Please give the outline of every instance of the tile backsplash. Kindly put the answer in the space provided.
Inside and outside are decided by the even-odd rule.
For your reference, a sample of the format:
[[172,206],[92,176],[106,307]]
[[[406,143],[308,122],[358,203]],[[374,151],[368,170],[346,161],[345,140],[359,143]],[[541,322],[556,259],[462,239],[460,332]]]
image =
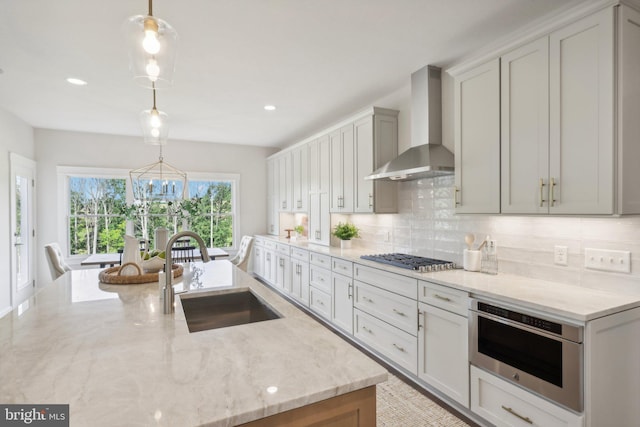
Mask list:
[[[497,242],[500,272],[624,293],[640,294],[640,217],[580,217],[481,215],[456,215],[454,208],[454,176],[404,182],[399,183],[399,210],[398,214],[378,215],[350,215],[348,219],[360,228],[361,238],[354,241],[355,245],[369,250],[373,253],[402,252],[454,261],[461,266],[465,235],[472,232],[476,237],[476,245],[489,235]],[[586,269],[584,265],[584,248],[614,249],[631,251],[631,273],[612,273]],[[566,246],[568,250],[568,266],[554,265],[554,245]]]

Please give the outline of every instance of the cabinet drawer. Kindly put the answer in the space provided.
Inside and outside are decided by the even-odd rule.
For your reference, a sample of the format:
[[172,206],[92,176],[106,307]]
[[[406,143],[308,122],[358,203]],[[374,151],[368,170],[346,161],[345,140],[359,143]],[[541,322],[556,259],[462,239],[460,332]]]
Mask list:
[[471,410],[497,426],[522,426],[567,427],[583,427],[583,416],[575,414],[504,381],[491,374],[472,366],[471,371]]
[[309,289],[309,305],[312,310],[329,320],[331,320],[331,296],[325,292],[316,288],[312,286]]
[[264,247],[267,249],[276,251],[277,243],[271,240],[266,239],[264,242]]
[[469,296],[467,292],[453,288],[425,281],[419,281],[419,300],[426,303],[443,309],[463,316],[468,318],[469,300]]
[[254,242],[254,246],[258,246],[263,247],[265,242],[265,239],[260,237],[255,237]]
[[354,278],[361,281],[413,299],[417,299],[417,279],[415,279],[378,269],[358,264],[354,264]]
[[331,272],[323,268],[320,268],[314,265],[310,265],[310,273],[309,279],[310,285],[322,290],[330,295],[331,295]]
[[287,256],[291,255],[290,254],[290,249],[289,245],[284,244],[280,243],[277,243],[276,246],[276,251],[281,254]]
[[409,334],[359,310],[354,308],[354,336],[379,353],[415,375],[417,374],[417,341],[416,337]]
[[299,260],[304,262],[308,262],[309,260],[309,253],[307,250],[301,249],[293,246],[291,247],[290,248],[290,254],[291,258]]
[[417,335],[417,301],[406,297],[395,294],[359,281],[355,281],[355,285],[354,306],[365,312],[378,318],[413,335]]
[[324,268],[329,269],[331,268],[331,257],[326,255],[319,254],[314,252],[310,252],[309,259],[310,263]]
[[353,263],[339,258],[332,258],[332,263],[331,265],[332,271],[352,278],[353,270]]

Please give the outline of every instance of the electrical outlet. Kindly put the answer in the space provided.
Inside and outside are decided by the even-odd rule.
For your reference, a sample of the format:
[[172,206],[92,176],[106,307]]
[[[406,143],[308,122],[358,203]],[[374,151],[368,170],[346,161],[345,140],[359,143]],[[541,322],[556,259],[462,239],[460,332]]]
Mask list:
[[562,246],[556,245],[554,248],[554,262],[556,265],[560,265],[567,266],[568,264],[568,250],[567,246]]
[[593,269],[605,271],[628,273],[632,272],[630,263],[631,259],[631,251],[607,250],[601,249],[585,248],[585,267],[589,269]]

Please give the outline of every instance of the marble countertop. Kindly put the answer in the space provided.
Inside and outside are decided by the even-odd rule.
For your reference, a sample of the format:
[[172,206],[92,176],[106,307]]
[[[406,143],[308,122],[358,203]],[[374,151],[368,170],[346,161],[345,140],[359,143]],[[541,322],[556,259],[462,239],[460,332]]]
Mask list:
[[470,272],[459,269],[430,273],[420,273],[363,259],[359,256],[372,253],[361,248],[347,249],[310,244],[306,241],[291,241],[283,237],[271,236],[259,236],[277,242],[291,245],[398,274],[463,290],[469,292],[472,297],[492,299],[499,302],[508,303],[533,310],[547,313],[565,320],[581,323],[601,317],[640,306],[640,295],[626,295],[578,286],[539,280],[511,274],[490,275],[477,272]]
[[157,284],[129,285],[98,285],[98,269],[72,271],[42,289],[33,297],[0,320],[0,400],[4,403],[52,403],[70,404],[70,417],[72,425],[113,426],[176,426],[230,426],[264,417],[373,385],[386,380],[386,370],[270,289],[226,261],[220,260],[197,265],[205,270],[202,281],[207,286],[190,292],[227,292],[231,289],[249,289],[283,316],[279,319],[193,333],[189,333],[178,295],[175,314],[163,315]]

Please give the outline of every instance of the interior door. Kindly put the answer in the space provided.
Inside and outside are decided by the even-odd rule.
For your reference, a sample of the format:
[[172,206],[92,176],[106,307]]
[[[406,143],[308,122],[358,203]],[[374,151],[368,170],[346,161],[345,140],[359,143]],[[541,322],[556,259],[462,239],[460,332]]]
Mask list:
[[15,307],[32,295],[35,284],[35,215],[35,186],[36,162],[11,152],[10,156],[11,168],[11,240],[12,244],[11,257],[12,306]]

